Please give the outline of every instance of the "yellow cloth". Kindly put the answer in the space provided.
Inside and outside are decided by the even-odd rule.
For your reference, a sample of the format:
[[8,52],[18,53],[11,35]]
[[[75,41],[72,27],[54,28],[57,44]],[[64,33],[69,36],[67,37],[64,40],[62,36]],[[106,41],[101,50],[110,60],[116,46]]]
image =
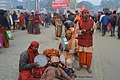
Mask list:
[[74,1],[74,9],[76,9],[77,5],[77,1],[75,0]]

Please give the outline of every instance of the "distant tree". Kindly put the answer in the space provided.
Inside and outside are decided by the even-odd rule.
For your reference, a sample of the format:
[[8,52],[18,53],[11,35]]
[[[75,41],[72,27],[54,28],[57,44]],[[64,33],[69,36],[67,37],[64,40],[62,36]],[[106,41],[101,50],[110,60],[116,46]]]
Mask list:
[[116,9],[120,7],[120,0],[102,0],[101,2],[101,6],[104,8],[116,8]]

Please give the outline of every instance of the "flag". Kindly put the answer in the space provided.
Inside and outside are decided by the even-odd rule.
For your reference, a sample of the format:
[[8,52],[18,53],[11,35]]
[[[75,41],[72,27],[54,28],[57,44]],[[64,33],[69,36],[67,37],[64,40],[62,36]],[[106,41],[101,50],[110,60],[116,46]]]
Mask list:
[[75,0],[74,1],[74,9],[76,9],[77,5],[77,1]]
[[70,7],[70,0],[67,0],[67,6]]

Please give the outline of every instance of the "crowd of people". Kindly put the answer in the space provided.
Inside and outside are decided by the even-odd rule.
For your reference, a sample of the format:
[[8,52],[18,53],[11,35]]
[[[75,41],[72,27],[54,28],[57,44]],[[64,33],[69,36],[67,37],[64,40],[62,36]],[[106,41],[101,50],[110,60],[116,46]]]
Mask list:
[[[120,38],[119,33],[120,35],[119,28],[120,25],[119,24],[120,19],[118,18],[120,17],[119,12],[118,14],[116,10],[113,11],[109,11],[99,12],[98,13],[96,17],[95,15],[93,19],[95,19],[95,21],[97,24],[99,30],[102,31],[102,36],[105,36],[106,32],[110,32],[110,37],[115,37],[116,35],[119,40]],[[117,36],[116,34],[117,31]]]
[[30,34],[40,34],[41,32],[40,30],[41,26],[45,26],[45,28],[49,28],[50,26],[48,25],[53,25],[55,28],[55,33],[56,37],[61,37],[61,42],[60,42],[58,50],[54,49],[46,49],[44,50],[42,55],[46,56],[48,61],[46,65],[41,67],[38,63],[34,62],[34,58],[39,55],[40,55],[38,51],[39,45],[40,44],[36,41],[32,41],[30,45],[27,50],[22,53],[21,52],[19,63],[19,76],[18,80],[75,80],[76,76],[73,65],[76,60],[78,60],[79,64],[80,65],[76,67],[79,72],[83,67],[85,67],[88,73],[92,73],[91,67],[92,63],[93,47],[93,36],[95,33],[97,29],[101,31],[102,31],[102,36],[105,36],[106,32],[111,31],[111,35],[109,36],[114,37],[115,35],[115,29],[117,25],[118,27],[117,31],[118,33],[118,39],[120,39],[120,15],[116,14],[116,10],[111,13],[107,11],[103,12],[98,12],[98,14],[96,15],[91,15],[89,11],[90,10],[84,9],[80,12],[76,10],[75,13],[69,11],[68,10],[66,14],[58,13],[54,13],[53,15],[50,13],[45,14],[43,13],[39,14],[36,10],[36,12],[31,12],[30,14],[26,12],[25,13],[21,12],[19,18],[15,11],[14,10],[13,14],[8,16],[7,11],[1,10],[0,11],[0,38],[2,39],[4,48],[9,46],[9,40],[6,36],[6,31],[9,30],[17,30],[15,29],[23,30],[27,29],[27,33]]
[[27,33],[30,34],[39,34],[41,33],[40,29],[42,25],[43,26],[45,25],[46,28],[48,28],[50,24],[51,18],[51,14],[49,13],[45,14],[43,13],[39,14],[36,10],[36,12],[27,13],[29,12],[24,12],[18,13],[15,11],[12,12],[14,13],[10,13],[10,11],[6,10],[2,10],[1,8],[0,13],[0,47],[8,48],[10,46],[9,42],[10,38],[9,40],[8,35],[6,32],[9,30],[9,32],[11,32],[9,35],[13,35],[12,34],[12,31],[17,30],[27,30]]

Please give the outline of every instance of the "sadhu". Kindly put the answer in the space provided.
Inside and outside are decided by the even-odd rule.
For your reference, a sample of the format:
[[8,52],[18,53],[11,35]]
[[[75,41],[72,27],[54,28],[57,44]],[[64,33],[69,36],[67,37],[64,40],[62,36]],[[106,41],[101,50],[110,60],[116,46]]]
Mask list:
[[62,28],[63,24],[61,20],[58,18],[56,19],[55,20],[55,31],[56,37],[61,37],[62,33]]
[[66,46],[64,50],[63,45],[65,44],[62,44],[62,41],[59,46],[60,53],[61,55],[60,54],[60,59],[63,64],[66,64],[64,65],[68,68],[72,68],[73,66],[73,64],[74,56],[72,55],[76,54],[78,49],[77,40],[72,38],[72,33],[73,35],[74,28],[69,28],[71,29],[67,30],[65,36],[68,42],[68,46],[67,47]]
[[80,70],[84,65],[88,68],[86,68],[89,73],[91,73],[92,72],[90,68],[91,68],[92,60],[93,46],[92,48],[93,44],[93,33],[95,33],[96,26],[95,25],[94,21],[90,19],[90,15],[88,10],[87,9],[83,9],[85,10],[82,10],[82,16],[80,20],[79,21],[78,37],[78,46],[79,50],[78,54],[79,60],[79,65],[78,70]]

